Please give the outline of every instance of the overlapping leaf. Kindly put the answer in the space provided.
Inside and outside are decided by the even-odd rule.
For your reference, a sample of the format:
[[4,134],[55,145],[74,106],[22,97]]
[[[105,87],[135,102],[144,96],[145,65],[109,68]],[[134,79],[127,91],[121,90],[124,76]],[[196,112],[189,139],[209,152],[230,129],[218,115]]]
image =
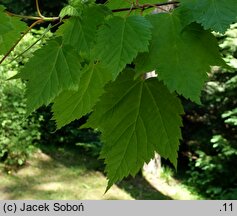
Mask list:
[[[232,22],[236,21],[237,2],[233,0],[227,2],[223,0],[181,0],[181,11],[187,12],[181,16],[175,12],[170,14],[166,13],[144,17],[131,15],[122,17],[114,16],[106,17],[110,14],[108,9],[101,5],[95,5],[93,0],[71,0],[69,5],[60,13],[61,18],[66,15],[73,16],[67,19],[57,32],[62,39],[58,38],[50,41],[46,46],[36,52],[33,58],[29,60],[20,74],[21,78],[28,80],[27,85],[28,113],[45,104],[54,103],[53,107],[54,115],[58,128],[94,110],[86,126],[99,129],[102,133],[102,139],[104,143],[101,155],[105,160],[109,181],[108,188],[114,183],[131,174],[135,175],[141,167],[153,157],[155,151],[172,162],[176,166],[179,141],[181,137],[180,127],[182,124],[180,115],[184,112],[179,99],[170,91],[175,91],[197,102],[204,82],[211,65],[224,65],[219,53],[217,43],[212,34],[193,21],[200,23],[204,28],[224,32]],[[0,6],[0,55],[8,50],[26,27],[19,19],[10,17],[4,13],[4,7]],[[126,70],[121,76],[117,77],[127,64],[131,64],[134,59],[141,52],[135,62],[138,75],[155,69],[159,77],[146,80],[134,80],[134,72]],[[111,9],[130,7],[129,1],[112,0],[106,5]],[[165,2],[162,0],[140,0],[139,4]],[[115,81],[108,85],[104,94],[104,86],[112,77]],[[84,67],[83,70],[80,61]],[[164,81],[165,85],[159,79]]]
[[195,21],[203,25],[205,29],[211,29],[217,32],[224,33],[229,27],[231,23],[237,22],[237,1],[235,0],[227,0],[229,1],[223,0],[181,0],[181,6],[186,12],[185,16],[189,16],[191,18],[189,22]]
[[55,99],[53,107],[54,118],[56,121],[58,129],[59,128],[76,119],[78,119],[90,112],[104,91],[104,85],[112,78],[110,71],[109,71],[99,63],[95,64],[91,63],[88,68],[84,69],[82,76],[79,82],[79,87],[77,91],[66,91],[62,93]]
[[114,78],[125,68],[126,64],[129,64],[137,56],[138,52],[143,52],[148,51],[149,40],[151,39],[151,26],[150,22],[143,17],[139,16],[131,16],[124,18],[115,16],[110,19],[106,21],[105,25],[99,29],[98,38],[95,49],[95,57],[109,67]]
[[0,54],[4,54],[13,46],[16,41],[20,36],[22,31],[25,31],[27,27],[25,23],[20,21],[18,18],[8,16],[4,11],[5,8],[4,7],[0,5]]
[[96,5],[94,6],[85,8],[82,13],[81,17],[73,17],[66,20],[64,24],[61,26],[57,32],[57,34],[63,37],[63,42],[64,44],[68,44],[75,48],[81,55],[85,55],[90,54],[91,50],[92,47],[95,40],[96,36],[97,27],[103,23],[104,19],[109,13],[109,12],[104,6],[100,5]]
[[64,90],[74,90],[78,88],[78,85],[81,74],[80,58],[76,52],[69,46],[62,46],[60,39],[50,41],[46,46],[35,52],[34,56],[24,67],[20,76],[24,79],[28,79],[27,88],[27,99],[28,111],[29,113],[38,108],[44,104],[48,104],[59,94]]
[[171,94],[165,86],[155,78],[144,80],[134,80],[134,74],[129,71],[125,71],[115,82],[110,84],[106,89],[106,93],[102,97],[95,107],[93,113],[90,117],[86,126],[97,128],[102,132],[102,139],[104,142],[101,157],[105,158],[106,170],[109,179],[108,188],[114,183],[131,174],[135,175],[142,166],[144,162],[148,162],[154,155],[155,150],[162,156],[169,159],[176,167],[177,159],[177,153],[179,142],[181,136],[180,127],[182,124],[180,115],[183,111],[180,101],[175,95]]
[[165,83],[171,91],[176,91],[186,97],[196,102],[199,102],[199,98],[204,82],[207,78],[207,73],[210,69],[210,66],[219,65],[224,65],[224,62],[221,58],[218,48],[217,41],[211,33],[202,29],[198,24],[192,24],[185,28],[181,25],[179,17],[175,14],[170,14],[165,13],[161,14],[151,15],[146,18],[153,24],[152,39],[149,48],[149,53],[145,53],[139,56],[136,61],[136,68],[141,73],[156,70],[159,78],[165,82]]

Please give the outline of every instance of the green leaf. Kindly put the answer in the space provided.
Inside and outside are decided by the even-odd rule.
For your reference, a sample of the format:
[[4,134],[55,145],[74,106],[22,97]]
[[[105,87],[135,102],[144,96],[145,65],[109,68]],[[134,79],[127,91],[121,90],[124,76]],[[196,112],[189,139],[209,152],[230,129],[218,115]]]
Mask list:
[[69,0],[69,4],[75,7],[79,7],[81,5],[89,5],[95,3],[96,0]]
[[81,71],[80,58],[76,52],[69,46],[64,46],[61,44],[61,40],[52,40],[45,46],[39,50],[35,52],[33,57],[27,62],[20,75],[22,79],[27,79],[27,97],[28,113],[29,113],[38,108],[44,104],[47,105],[58,95],[64,90],[77,90],[79,81],[81,75]]
[[105,17],[110,14],[108,10],[104,6],[100,5],[85,8],[81,17],[73,17],[66,20],[64,24],[61,26],[57,32],[57,35],[59,35],[63,37],[63,43],[66,44],[70,45],[75,48],[78,52],[79,54],[83,55],[90,54],[92,48],[94,44],[96,36],[96,32],[99,24],[100,26],[104,21]]
[[108,81],[112,79],[110,71],[109,71],[99,63],[95,64],[91,63],[83,72],[82,76],[79,82],[79,86],[78,91],[64,91],[55,99],[54,104],[52,109],[54,114],[54,118],[57,124],[57,128],[60,128],[65,125],[76,119],[80,119],[83,116],[92,111],[92,109],[104,91],[104,86]]
[[4,7],[0,5],[0,54],[4,54],[7,53],[14,44],[19,37],[21,36],[21,32],[25,31],[27,27],[25,23],[20,21],[20,19],[15,17],[11,17],[7,15],[4,11],[5,8]]
[[126,71],[114,82],[107,86],[106,92],[96,106],[85,127],[89,127],[98,128],[102,133],[103,148],[101,154],[101,158],[105,158],[106,170],[109,179],[108,190],[115,182],[119,181],[130,174],[135,175],[145,162],[149,162],[153,157],[156,150],[163,158],[168,158],[176,167],[177,163],[177,154],[181,132],[180,127],[182,123],[180,115],[183,114],[183,108],[178,98],[173,94],[171,94],[165,86],[155,78],[144,80],[134,80],[134,74],[130,71]]
[[66,16],[79,16],[81,15],[80,10],[79,10],[76,8],[70,5],[68,5],[64,7],[60,12],[59,16],[60,18],[64,18]]
[[150,22],[143,17],[139,16],[131,16],[124,18],[114,16],[106,22],[104,26],[99,29],[97,43],[95,48],[96,58],[105,64],[110,69],[114,79],[115,79],[120,72],[125,68],[126,64],[131,63],[133,59],[137,56],[138,52],[143,52],[148,51],[149,40],[151,39],[151,26]]
[[4,8],[1,4],[0,7],[0,35],[4,34],[13,29],[11,24],[9,22],[9,17],[4,13],[5,7]]
[[87,7],[91,5],[96,1],[92,0],[69,0],[69,4],[64,7],[60,12],[59,16],[60,18],[64,18],[66,16],[80,16],[84,8]]
[[229,27],[231,23],[237,22],[237,1],[235,0],[227,0],[229,1],[223,0],[181,0],[181,8],[187,9],[186,11],[186,15],[184,16],[191,16],[190,22],[196,21],[197,22],[201,24],[202,24],[205,29],[211,29],[217,32],[224,33]]
[[196,24],[192,24],[185,28],[181,25],[179,17],[175,14],[161,13],[163,14],[158,14],[147,16],[147,19],[153,24],[152,35],[152,39],[149,48],[149,53],[144,53],[139,55],[135,62],[138,72],[143,73],[155,70],[159,79],[163,80],[171,91],[176,91],[186,97],[198,103],[200,102],[200,94],[204,83],[207,78],[207,72],[210,71],[210,66],[219,65],[225,65],[225,64],[220,55],[217,42],[214,36],[209,32],[202,29],[200,25]]
[[106,3],[105,3],[108,8],[112,10],[112,9],[116,9],[123,8],[131,7],[131,3],[129,3],[133,1],[128,2],[130,1],[113,0],[107,0]]

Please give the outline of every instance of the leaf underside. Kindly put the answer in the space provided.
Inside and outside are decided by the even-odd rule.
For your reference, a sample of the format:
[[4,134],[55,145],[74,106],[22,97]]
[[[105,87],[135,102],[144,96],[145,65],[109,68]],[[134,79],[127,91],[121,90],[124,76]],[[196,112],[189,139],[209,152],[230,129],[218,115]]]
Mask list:
[[79,87],[77,91],[64,91],[54,100],[54,104],[52,109],[54,114],[54,118],[57,124],[57,128],[60,128],[65,125],[76,119],[80,119],[83,116],[92,111],[92,109],[104,91],[104,87],[107,82],[112,79],[111,73],[104,67],[100,63],[95,64],[91,63],[88,67],[85,68],[83,72],[80,80],[78,85]]
[[58,95],[64,90],[76,90],[78,87],[78,83],[81,75],[81,71],[80,58],[76,52],[69,46],[62,46],[61,40],[59,39],[51,41],[45,46],[36,52],[29,62],[25,66],[20,74],[21,78],[28,80],[27,85],[27,90],[26,94],[27,96],[28,114],[43,105],[47,105]]
[[110,14],[108,10],[103,6],[99,5],[95,5],[90,7],[85,8],[81,16],[79,17],[72,17],[66,20],[64,24],[60,26],[60,27],[56,34],[63,37],[63,42],[64,44],[72,46],[79,54],[88,57],[90,57],[91,50],[93,47],[95,42],[96,34],[98,26],[103,24],[105,17]]
[[164,81],[170,91],[175,91],[187,98],[199,103],[201,91],[207,78],[207,74],[210,70],[210,66],[219,65],[225,65],[225,64],[220,55],[217,42],[214,36],[209,32],[204,30],[197,24],[192,24],[184,28],[180,21],[179,16],[174,13],[169,14],[163,13],[164,14],[159,14],[147,16],[147,19],[153,24],[152,35],[152,39],[149,48],[149,52],[139,55],[135,62],[138,73],[142,73],[155,70],[158,75],[158,78]]
[[[237,0],[180,0],[179,7],[170,12],[160,8],[156,9],[157,14],[143,15],[151,12],[154,8],[145,11],[138,10],[112,13],[110,9],[123,8],[130,8],[132,3],[136,3],[135,0],[130,1],[110,0],[106,5],[96,4],[94,0],[70,0],[68,5],[60,13],[61,18],[68,16],[56,32],[54,38],[50,40],[29,59],[17,77],[26,80],[28,114],[43,105],[47,105],[53,102],[53,117],[59,129],[72,121],[92,112],[87,123],[84,127],[92,127],[102,132],[102,139],[103,145],[100,157],[105,160],[107,176],[109,180],[107,190],[114,183],[129,175],[135,175],[145,162],[149,162],[156,151],[164,158],[169,159],[176,168],[177,164],[177,154],[181,132],[183,108],[180,101],[175,92],[199,104],[201,91],[211,66],[226,66],[220,55],[217,41],[211,31],[223,33],[229,28],[230,24],[237,21]],[[4,12],[5,8],[0,5],[0,55],[7,53],[27,28],[26,24],[22,22],[17,18],[9,16]],[[164,0],[139,0],[140,5],[148,3],[153,4],[165,2]],[[144,80],[144,74],[154,70],[158,76]]]
[[181,7],[185,12],[184,16],[188,16],[191,18],[190,21],[191,22],[195,21],[201,24],[206,29],[210,29],[216,31],[216,32],[225,33],[226,31],[232,23],[237,22],[237,1],[235,0],[227,0],[229,1],[223,0],[181,0]]
[[143,52],[148,51],[149,40],[151,39],[151,26],[150,22],[143,17],[139,16],[132,16],[125,18],[114,16],[105,22],[105,24],[99,29],[98,34],[97,42],[95,48],[95,58],[100,61],[104,64],[107,65],[112,74],[114,79],[117,77],[120,72],[124,69],[127,64],[131,63],[133,59],[137,56],[138,52]]
[[129,175],[135,175],[145,162],[148,162],[154,155],[155,150],[162,156],[169,159],[176,167],[177,163],[177,152],[181,135],[180,127],[183,126],[180,115],[183,114],[183,108],[178,98],[169,92],[167,88],[156,78],[152,78],[147,80],[134,80],[134,73],[130,71],[126,71],[114,82],[107,86],[106,93],[102,96],[100,101],[96,105],[93,112],[85,126],[86,127],[98,128],[102,133],[102,140],[104,143],[100,157],[105,159],[106,166],[106,170],[109,180],[108,189],[116,182]]

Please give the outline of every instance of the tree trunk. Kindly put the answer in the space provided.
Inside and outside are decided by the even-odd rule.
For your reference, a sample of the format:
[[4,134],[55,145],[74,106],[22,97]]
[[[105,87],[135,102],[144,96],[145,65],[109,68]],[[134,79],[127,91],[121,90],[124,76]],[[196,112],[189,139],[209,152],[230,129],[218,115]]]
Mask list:
[[147,164],[145,163],[143,167],[143,172],[147,174],[150,174],[155,177],[159,177],[161,168],[161,156],[157,153],[155,153],[155,155],[153,159],[151,159],[151,161]]
[[[145,172],[145,173],[153,175],[155,177],[159,177],[161,166],[161,159],[160,155],[156,152],[155,151],[155,155],[153,159],[151,159],[151,161],[147,164],[145,163],[143,167],[143,172]],[[144,79],[148,79],[152,77],[157,77],[157,73],[156,75],[155,71],[151,71],[153,72],[149,72],[144,75]]]

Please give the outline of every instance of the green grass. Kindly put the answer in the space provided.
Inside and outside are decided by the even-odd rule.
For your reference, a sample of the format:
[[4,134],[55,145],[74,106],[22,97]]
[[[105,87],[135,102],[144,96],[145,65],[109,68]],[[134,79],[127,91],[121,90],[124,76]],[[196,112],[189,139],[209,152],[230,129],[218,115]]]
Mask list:
[[[25,166],[15,173],[10,173],[0,172],[0,199],[40,199],[47,200],[58,199],[62,200],[75,199],[91,199],[95,200],[108,199],[118,200],[145,199],[161,200],[176,199],[177,197],[173,196],[166,191],[162,191],[162,188],[157,189],[156,185],[146,180],[141,174],[136,176],[136,178],[128,178],[117,185],[114,185],[105,195],[104,193],[107,182],[106,178],[102,172],[103,168],[101,163],[94,159],[72,149],[68,149],[60,148],[58,149],[49,147],[35,154],[28,162]],[[187,199],[186,195],[180,189],[178,199]],[[179,184],[173,184],[173,188],[177,188]]]
[[69,152],[62,152],[58,151],[54,151],[54,158],[40,151],[31,158],[26,166],[21,169],[16,173],[9,174],[3,173],[0,174],[0,199],[44,199],[48,200],[55,199],[133,199],[129,194],[115,186],[108,193],[104,195],[106,183],[106,179],[102,173],[94,170],[91,168],[96,167],[97,163],[93,160],[81,155],[73,155]]

